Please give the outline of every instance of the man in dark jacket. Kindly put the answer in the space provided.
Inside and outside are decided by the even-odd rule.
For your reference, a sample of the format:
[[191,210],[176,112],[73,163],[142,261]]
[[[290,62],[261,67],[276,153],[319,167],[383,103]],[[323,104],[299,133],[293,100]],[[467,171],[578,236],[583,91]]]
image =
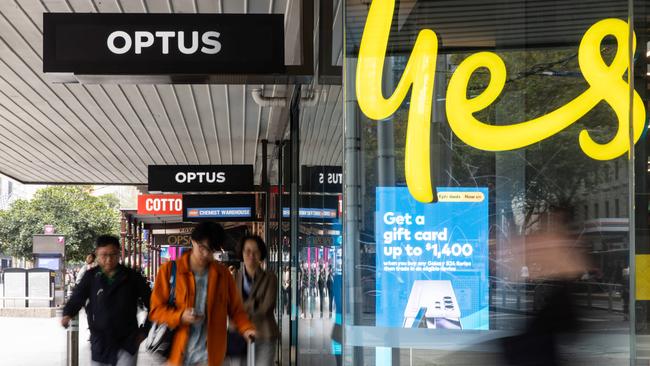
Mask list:
[[148,309],[151,295],[151,291],[144,278],[134,270],[119,264],[120,246],[118,237],[106,235],[98,237],[95,252],[97,258],[98,266],[87,271],[82,280],[74,289],[73,293],[64,308],[61,324],[66,328],[72,317],[76,315],[88,300],[86,307],[89,321],[92,360],[91,365],[96,366],[112,365],[125,366],[133,366],[137,364],[137,355],[140,343],[146,338],[150,325],[148,319],[143,327],[139,327],[137,317],[138,306],[141,302]]

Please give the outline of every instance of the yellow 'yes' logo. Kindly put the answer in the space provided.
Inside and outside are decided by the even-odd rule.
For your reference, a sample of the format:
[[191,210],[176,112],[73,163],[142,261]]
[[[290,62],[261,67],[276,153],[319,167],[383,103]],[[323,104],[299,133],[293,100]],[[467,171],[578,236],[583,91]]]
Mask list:
[[[474,113],[483,110],[495,101],[502,91],[506,80],[506,69],[503,60],[493,52],[481,52],[471,55],[460,64],[450,79],[446,96],[446,111],[449,124],[456,135],[467,144],[479,149],[490,151],[505,151],[524,147],[548,138],[574,123],[602,101],[608,103],[615,112],[619,126],[616,134],[609,142],[601,144],[593,140],[586,130],[580,131],[579,140],[580,147],[589,157],[599,160],[615,159],[629,150],[628,126],[630,85],[622,78],[629,68],[628,57],[628,23],[618,19],[604,19],[591,26],[583,37],[579,47],[578,59],[581,72],[590,86],[586,91],[555,111],[531,120],[511,125],[490,125],[475,118]],[[424,29],[419,34],[403,74],[393,94],[386,99],[382,92],[382,73],[394,8],[394,0],[374,0],[371,5],[361,42],[356,75],[356,92],[359,105],[363,113],[372,119],[380,120],[390,116],[397,110],[412,86],[405,150],[405,176],[410,193],[420,202],[430,202],[434,199],[430,175],[430,123],[438,43],[437,36],[432,30]],[[480,68],[489,69],[490,81],[485,90],[476,97],[467,98],[467,88],[471,75]],[[632,118],[635,143],[641,137],[645,121],[645,109],[639,95],[634,91]],[[617,52],[610,66],[606,64],[600,52],[600,44],[606,36],[614,36],[618,45]],[[633,51],[636,46],[636,39],[633,34]]]

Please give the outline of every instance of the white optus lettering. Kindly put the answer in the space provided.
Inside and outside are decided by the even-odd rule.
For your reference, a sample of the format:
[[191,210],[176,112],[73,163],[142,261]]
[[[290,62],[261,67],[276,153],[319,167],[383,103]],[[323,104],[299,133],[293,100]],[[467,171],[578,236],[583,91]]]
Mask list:
[[197,51],[199,46],[198,43],[198,32],[193,31],[191,35],[191,46],[186,48],[185,36],[185,32],[178,32],[178,47],[180,52],[184,54],[193,54]]
[[[121,31],[115,31],[110,34],[107,40],[107,45],[110,51],[115,54],[123,54],[129,51],[132,45],[132,40],[128,33]],[[118,47],[115,45],[115,41],[118,37],[124,40],[124,44],[122,47]]]
[[187,179],[186,173],[182,172],[179,172],[175,175],[175,179],[177,183],[184,183],[188,180]]
[[177,183],[192,183],[196,181],[196,183],[226,183],[226,172],[179,172],[175,175],[175,179]]
[[154,43],[154,36],[153,34],[149,32],[144,32],[139,31],[135,32],[135,54],[141,54],[142,52],[142,48],[151,47]]
[[134,54],[142,54],[143,50],[155,46],[159,41],[162,55],[168,55],[173,44],[172,38],[176,38],[176,48],[180,53],[189,55],[199,52],[212,55],[220,52],[222,48],[221,42],[219,41],[220,33],[215,31],[207,31],[200,35],[198,31],[192,31],[190,35],[186,35],[185,31],[157,31],[154,33],[147,31],[135,31],[133,36],[124,31],[114,31],[107,37],[107,46],[111,53],[120,55],[125,54],[133,50]]
[[162,53],[166,55],[167,54],[169,54],[169,44],[170,38],[176,37],[175,36],[175,32],[169,31],[159,31],[155,33],[156,37],[161,39],[162,45]]
[[207,54],[217,54],[221,49],[221,43],[217,40],[220,36],[219,32],[212,31],[208,31],[202,35],[202,41],[205,46],[201,47],[201,52]]

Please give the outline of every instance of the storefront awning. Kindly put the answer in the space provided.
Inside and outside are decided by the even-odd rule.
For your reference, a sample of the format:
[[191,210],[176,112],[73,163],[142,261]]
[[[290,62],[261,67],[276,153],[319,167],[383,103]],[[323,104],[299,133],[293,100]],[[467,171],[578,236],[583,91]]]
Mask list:
[[[285,62],[289,65],[299,63],[300,47],[300,0],[201,1],[172,0],[168,1],[56,1],[0,1],[0,30],[3,34],[0,46],[0,173],[24,183],[147,184],[147,165],[206,164],[253,164],[255,168],[255,184],[261,184],[262,150],[260,140],[270,140],[269,152],[274,154],[275,142],[287,136],[288,108],[280,106],[261,106],[254,101],[253,90],[262,89],[262,96],[290,98],[294,87],[286,84],[248,85],[180,84],[152,84],[143,78],[140,83],[99,80],[101,84],[61,84],[56,75],[43,74],[43,12],[156,13],[274,13],[285,15]],[[301,163],[307,165],[323,164],[338,165],[342,164],[342,116],[341,87],[305,85],[302,93],[313,99],[302,111],[300,143],[310,148],[301,150]],[[271,158],[270,173],[273,182],[277,176],[275,160]],[[332,51],[341,60],[342,48]]]

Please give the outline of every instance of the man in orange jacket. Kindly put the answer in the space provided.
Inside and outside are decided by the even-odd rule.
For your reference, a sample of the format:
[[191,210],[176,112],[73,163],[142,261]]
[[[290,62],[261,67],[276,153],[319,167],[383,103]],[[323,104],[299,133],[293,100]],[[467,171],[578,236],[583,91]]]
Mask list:
[[216,366],[222,364],[226,352],[227,326],[227,316],[231,320],[244,337],[250,339],[255,337],[255,330],[244,309],[233,278],[226,267],[216,262],[213,253],[220,248],[224,237],[224,228],[216,223],[205,222],[198,225],[191,234],[192,250],[176,261],[175,306],[169,306],[171,263],[164,264],[158,272],[151,300],[150,320],[160,323],[164,323],[176,330],[168,361],[168,365]]

